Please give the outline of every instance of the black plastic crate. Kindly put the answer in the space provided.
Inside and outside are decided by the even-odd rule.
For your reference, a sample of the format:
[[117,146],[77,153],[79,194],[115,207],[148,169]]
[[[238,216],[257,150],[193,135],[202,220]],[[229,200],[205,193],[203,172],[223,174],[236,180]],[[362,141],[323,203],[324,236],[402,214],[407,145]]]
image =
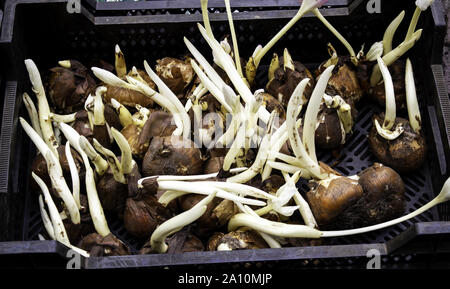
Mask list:
[[[2,240],[11,242],[0,243],[0,256],[26,255],[33,259],[53,252],[64,257],[68,248],[54,241],[44,241],[36,243],[37,235],[43,228],[38,208],[37,193],[28,190],[29,170],[36,149],[18,124],[18,115],[27,115],[22,105],[21,93],[30,89],[23,60],[31,57],[42,71],[53,66],[58,60],[72,58],[84,62],[93,58],[100,58],[114,62],[114,46],[117,42],[125,53],[128,64],[141,66],[144,59],[151,63],[164,56],[183,56],[187,51],[181,38],[186,35],[206,57],[212,54],[196,28],[196,22],[202,22],[198,1],[154,1],[111,3],[82,2],[81,13],[68,14],[65,1],[60,0],[39,1],[29,0],[6,1],[4,20],[1,29],[0,50],[5,66],[4,105],[0,144],[0,201]],[[325,239],[324,246],[233,251],[229,252],[200,252],[171,255],[155,255],[95,258],[84,261],[87,268],[134,267],[240,262],[271,262],[297,259],[302,264],[321,264],[325,266],[349,266],[364,257],[369,249],[378,249],[382,255],[392,255],[402,251],[405,245],[418,244],[409,254],[436,254],[438,236],[450,234],[449,205],[441,205],[414,219],[380,231],[343,238]],[[422,38],[408,54],[414,63],[419,98],[429,149],[427,163],[417,173],[402,176],[406,185],[408,202],[407,212],[417,209],[435,196],[450,173],[450,107],[442,71],[442,47],[446,28],[440,1],[435,1],[431,8],[421,16],[418,26],[424,28]],[[402,9],[406,10],[405,23],[412,16],[414,5],[405,6],[401,1],[382,1],[382,14],[369,14],[366,10],[366,1],[329,1],[322,12],[352,44],[356,51],[365,42],[366,48],[383,37],[384,29]],[[298,8],[292,0],[287,1],[265,1],[263,8],[260,1],[246,1],[234,17],[242,57],[250,55],[257,44],[263,44],[282,27]],[[346,53],[345,49],[319,21],[312,17],[304,17],[271,50],[278,53],[287,46],[293,57],[312,67],[328,58],[326,44],[331,41],[339,52]],[[362,102],[352,138],[348,140],[335,168],[345,174],[355,173],[371,165],[374,160],[368,149],[366,137],[374,107]],[[218,37],[229,32],[222,1],[211,1],[210,16],[215,33]],[[117,218],[109,218],[108,222],[112,231],[136,252],[142,243],[132,239]],[[330,152],[318,151],[319,158],[329,164],[337,160]],[[261,88],[264,84],[265,74],[261,69],[256,79]],[[417,240],[429,236],[433,245],[424,245]],[[404,22],[396,36],[404,35],[407,26]],[[189,2],[191,6],[182,9],[175,6]],[[266,56],[261,65],[268,65],[270,57]],[[163,14],[164,6],[172,8]],[[235,0],[232,7],[241,5]]]

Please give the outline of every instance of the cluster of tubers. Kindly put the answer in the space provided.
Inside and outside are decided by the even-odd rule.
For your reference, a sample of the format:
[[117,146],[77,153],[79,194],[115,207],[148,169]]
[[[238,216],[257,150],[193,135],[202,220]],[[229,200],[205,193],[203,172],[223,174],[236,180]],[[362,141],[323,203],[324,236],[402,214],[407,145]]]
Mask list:
[[[400,174],[418,170],[425,160],[426,151],[411,62],[398,59],[419,39],[421,30],[415,31],[418,13],[413,18],[406,38],[398,47],[391,49],[393,34],[403,18],[403,11],[387,29],[382,42],[375,43],[368,52],[355,53],[349,44],[319,12],[320,1],[304,0],[296,16],[264,47],[259,46],[247,61],[240,58],[232,19],[229,0],[225,1],[232,36],[217,42],[209,23],[206,0],[202,0],[204,26],[198,24],[199,32],[213,52],[214,64],[210,63],[188,39],[183,38],[190,55],[182,59],[167,57],[157,60],[153,69],[145,60],[143,69],[128,68],[122,51],[116,45],[114,69],[88,68],[76,60],[61,61],[47,72],[43,81],[34,62],[28,58],[25,62],[37,104],[26,92],[22,97],[31,123],[20,117],[21,125],[38,149],[31,171],[34,189],[42,191],[39,200],[46,238],[55,239],[87,256],[110,256],[131,254],[131,249],[110,230],[107,220],[114,216],[122,221],[128,233],[143,243],[138,254],[175,253],[209,250],[231,250],[318,244],[311,239],[358,234],[390,226],[413,217],[435,205],[450,199],[450,181],[446,182],[440,194],[425,206],[405,216],[405,187]],[[330,57],[314,70],[310,70],[284,50],[282,56],[274,54],[268,70],[268,82],[263,89],[254,89],[254,78],[261,60],[279,38],[307,12],[312,12],[348,49],[349,55],[340,57],[332,46],[328,46]],[[355,105],[369,95],[385,106],[385,114],[373,115],[373,127],[369,136],[370,149],[379,162],[352,176],[345,176],[316,158],[316,148],[333,149],[341,147],[351,133],[357,114]],[[300,178],[309,180],[309,192],[300,192],[296,185]],[[409,119],[396,117],[396,101],[399,108],[407,108]]]

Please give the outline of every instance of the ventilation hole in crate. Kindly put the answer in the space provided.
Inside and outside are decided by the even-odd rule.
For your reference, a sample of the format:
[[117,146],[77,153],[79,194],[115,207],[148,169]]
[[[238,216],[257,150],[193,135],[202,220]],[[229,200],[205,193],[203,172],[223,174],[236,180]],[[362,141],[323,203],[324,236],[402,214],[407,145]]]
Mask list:
[[371,162],[369,161],[373,160],[373,157],[370,151],[366,146],[365,149],[365,150],[360,157],[360,158],[362,161],[366,161]]
[[361,124],[360,127],[367,130],[368,132],[371,129],[372,125],[372,118],[370,117],[368,117],[364,119]]
[[348,169],[340,166],[336,166],[334,169],[338,172],[345,176],[350,174]]
[[418,201],[423,205],[429,202],[429,200],[428,196],[424,195],[424,196],[418,198]]
[[408,180],[409,182],[414,184],[415,186],[420,187],[424,186],[424,181],[423,183],[421,179],[419,178],[422,177],[422,172],[416,174],[415,173],[414,178],[408,178]]
[[416,196],[418,192],[419,193],[420,192],[419,188],[413,185],[409,184],[404,180],[405,185],[406,189],[406,193],[412,196]]
[[365,141],[365,136],[360,136],[360,137],[356,143],[355,144],[355,148],[357,148],[354,153],[355,156],[359,156],[361,159],[365,159],[365,154],[366,156],[369,152],[369,150]]

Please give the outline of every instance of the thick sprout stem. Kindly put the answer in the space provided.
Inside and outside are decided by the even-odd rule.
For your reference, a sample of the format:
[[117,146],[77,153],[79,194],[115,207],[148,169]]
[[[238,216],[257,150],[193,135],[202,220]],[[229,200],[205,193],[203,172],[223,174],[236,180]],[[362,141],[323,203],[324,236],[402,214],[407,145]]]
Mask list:
[[[303,93],[293,93],[288,104],[286,116],[286,120],[289,139],[292,149],[297,158],[303,163],[303,167],[310,171],[310,172],[315,178],[320,179],[326,178],[326,174],[323,174],[315,156],[315,146],[314,141],[318,110],[317,107],[317,102],[320,102],[325,91],[326,86],[335,65],[330,65],[321,75],[311,96],[305,116],[303,139],[307,143],[303,144],[299,135],[296,124],[296,119],[299,112],[298,109],[301,103],[301,96]],[[307,77],[299,83],[300,91],[303,92],[304,89],[309,81]]]
[[417,98],[415,85],[414,80],[413,70],[411,62],[408,57],[406,61],[405,76],[405,85],[406,97],[407,107],[410,125],[416,133],[419,133],[421,129],[421,116]]
[[404,9],[389,25],[385,31],[382,42],[383,44],[383,53],[385,54],[389,53],[392,49],[392,41],[395,33],[398,27],[402,21],[404,17],[405,13]]
[[131,172],[132,168],[132,162],[133,162],[131,149],[129,144],[128,142],[121,132],[114,128],[111,128],[111,132],[113,136],[114,139],[118,145],[121,151],[121,159],[120,168],[122,173],[124,174],[128,174]]
[[315,151],[315,133],[317,121],[317,117],[325,90],[327,86],[328,81],[331,76],[334,65],[330,65],[319,77],[319,79],[314,89],[309,101],[305,115],[303,130],[303,143],[306,151],[314,162],[317,163],[317,159]]
[[106,92],[106,87],[102,86],[101,86],[96,89],[94,99],[94,105],[93,112],[94,118],[93,123],[98,126],[105,125],[106,122],[104,114],[104,106],[102,98],[102,94]]
[[80,224],[80,215],[78,207],[72,194],[70,191],[64,178],[62,169],[58,159],[57,159],[48,146],[39,136],[29,124],[20,116],[20,122],[24,130],[33,142],[44,158],[46,162],[48,171],[52,185],[59,194],[69,212],[71,220],[74,224]]
[[225,171],[229,171],[236,158],[245,144],[246,136],[245,138],[246,132],[246,122],[242,123],[238,131],[235,139],[226,155],[225,154],[223,165],[223,170]]
[[60,242],[73,250],[81,255],[85,257],[89,257],[89,253],[77,247],[73,246],[70,242],[66,231],[64,225],[63,221],[44,181],[32,172],[32,176],[41,189],[43,193],[45,202],[49,211],[50,217],[46,213],[42,199],[42,195],[39,196],[40,207],[42,213],[43,211],[46,219],[45,221],[47,224],[46,230],[49,230],[53,232],[53,237],[49,232],[49,235],[52,239]]
[[406,40],[410,39],[413,34],[415,30],[420,16],[422,11],[419,7],[416,7],[412,18],[410,23],[406,34],[405,39]]
[[176,112],[180,117],[183,123],[183,138],[190,139],[191,124],[189,116],[186,111],[183,105],[177,97],[159,77],[151,68],[145,60],[144,65],[145,70],[152,80],[157,86],[161,95],[162,95],[166,98],[172,103],[175,108]]
[[108,168],[108,164],[95,150],[89,142],[84,136],[80,136],[77,131],[70,126],[64,123],[59,123],[59,126],[65,137],[80,155],[86,154],[89,158],[94,164],[96,168],[96,172],[100,175],[104,174]]
[[115,49],[115,67],[116,73],[118,77],[122,77],[126,75],[127,73],[127,71],[125,59],[124,55],[119,46],[119,45],[116,44]]
[[209,36],[212,38],[214,37],[210,23],[209,18],[209,14],[207,9],[208,5],[208,0],[200,0],[201,4],[202,14],[204,25]]
[[51,120],[57,123],[63,122],[64,123],[70,123],[75,121],[76,120],[76,116],[77,112],[65,115],[63,115],[54,113],[50,113]]
[[118,114],[119,118],[119,120],[122,126],[125,127],[131,124],[133,124],[133,119],[131,114],[127,108],[115,99],[113,98],[111,98],[111,104]]
[[[208,36],[204,27],[198,24],[199,31],[213,51],[216,58],[216,63],[223,68],[223,69],[244,101],[247,104],[254,100],[254,96],[247,85],[239,75],[234,64],[232,59],[223,49],[217,41],[217,40]],[[258,115],[261,120],[265,123],[267,123],[270,116],[270,114],[262,105],[258,111]]]
[[216,191],[217,193],[217,197],[233,201],[237,201],[245,204],[259,206],[264,206],[267,204],[264,202],[259,200],[251,199],[240,197],[233,193],[228,192],[217,187],[211,187],[213,186],[206,187],[202,187],[200,183],[196,182],[174,181],[158,181],[158,189],[160,190],[167,191],[165,190],[183,192],[196,194],[209,195]]
[[296,14],[278,33],[263,47],[259,50],[253,58],[253,62],[256,68],[259,66],[261,60],[267,53],[278,41],[281,37],[285,35],[288,30],[301,18],[302,18],[305,13],[306,15],[306,12],[302,5]]
[[230,4],[230,0],[224,0],[226,8],[231,34],[233,43],[233,49],[235,60],[236,69],[241,77],[242,78],[244,78],[242,70],[240,58],[239,54],[238,43],[234,26]]
[[29,95],[25,92],[24,94],[23,92],[23,101],[28,112],[31,122],[31,124],[33,128],[38,134],[42,139],[42,134],[39,122],[39,116],[35,106],[34,103]]
[[81,208],[80,197],[80,181],[78,171],[76,167],[76,165],[71,152],[70,141],[67,141],[65,147],[65,152],[70,171],[72,183],[72,193],[76,203],[79,209]]
[[[175,181],[187,181],[204,180],[214,178],[218,175],[219,171],[215,173],[206,174],[200,175],[188,175],[184,176],[178,175],[162,175],[145,177],[138,180],[138,187],[142,189],[142,183],[143,181],[157,177],[159,181],[166,181],[170,180]],[[246,170],[248,168],[244,167],[239,167],[241,168],[236,168],[230,169],[230,173],[239,173]]]
[[119,161],[115,155],[112,151],[104,147],[94,138],[93,141],[93,145],[96,150],[105,157],[108,163],[112,170],[114,179],[118,182],[123,184],[127,183],[126,179],[121,169],[121,165]]
[[299,192],[296,186],[296,184],[300,178],[301,174],[300,172],[296,172],[292,177],[290,177],[286,180],[286,184],[288,184],[292,189],[294,191],[293,198],[299,209],[299,211],[306,225],[312,228],[318,228],[318,225],[313,214],[309,205]]
[[183,228],[183,227],[192,223],[202,216],[206,212],[207,206],[213,199],[216,195],[216,192],[214,192],[207,197],[203,199],[190,209],[170,219],[158,226],[151,236],[150,240],[151,248],[155,251],[159,253],[163,253],[167,252],[168,247],[165,241],[166,237],[170,236]]
[[[168,99],[162,95],[155,91],[147,85],[131,77],[127,76],[126,79],[134,88],[150,98],[164,109],[170,113],[173,117],[175,124],[177,127],[173,134],[176,135],[180,135],[188,132],[187,127],[185,127],[185,122],[172,102]],[[190,128],[190,121],[189,126]]]
[[[271,174],[273,166],[268,165],[268,162],[274,162],[276,157],[275,154],[279,152],[282,147],[287,141],[289,137],[287,129],[287,125],[285,121],[274,133],[271,139],[271,153],[269,153],[266,164],[264,168],[261,176],[262,180],[266,180]],[[301,124],[301,119],[298,119],[296,123],[297,129]],[[299,114],[301,112],[302,106],[301,104],[297,109]],[[293,94],[299,92],[303,93],[299,90],[296,92],[297,88],[302,88],[297,86],[297,87]]]
[[91,69],[95,76],[103,82],[109,85],[119,87],[130,89],[134,90],[139,91],[136,87],[126,82],[112,73],[104,69],[99,68],[95,67],[92,67]]
[[317,18],[330,30],[346,48],[348,51],[353,62],[354,61],[356,60],[356,55],[352,47],[348,41],[343,37],[343,35],[338,32],[326,19],[320,12],[321,11],[317,8],[316,8],[312,10],[312,11]]
[[[383,56],[383,60],[387,67],[393,63],[403,55],[410,49],[411,49],[421,36],[422,29],[420,29],[413,33],[413,35],[409,39],[404,41],[394,49],[389,52]],[[382,77],[380,69],[377,63],[374,67],[370,79],[370,83],[372,87],[378,84]]]
[[254,97],[250,90],[245,84],[242,79],[239,75],[235,67],[231,56],[226,53],[217,41],[217,40],[208,36],[206,31],[204,27],[199,24],[198,23],[198,27],[200,32],[208,44],[215,54],[216,58],[216,63],[219,64],[223,68],[233,84],[235,86],[239,93],[246,103],[251,101],[250,100]]
[[37,67],[34,62],[30,59],[26,59],[25,64],[32,85],[32,89],[35,94],[37,98],[38,106],[38,111],[39,121],[40,127],[44,142],[48,145],[51,151],[55,156],[58,160],[59,156],[57,151],[58,145],[54,133],[52,123],[50,116],[50,109],[45,92],[39,71]]
[[237,175],[228,178],[226,182],[239,183],[244,183],[250,180],[258,174],[261,173],[270,151],[270,141],[271,139],[273,122],[277,114],[276,111],[273,111],[269,120],[267,132],[261,141],[257,155],[251,167],[247,170]]
[[385,108],[385,114],[384,121],[382,126],[379,125],[378,120],[375,120],[375,124],[377,131],[379,135],[388,140],[392,140],[396,138],[403,133],[403,129],[399,124],[393,131],[392,129],[395,123],[396,117],[396,107],[394,91],[393,82],[389,71],[382,59],[378,56],[377,60],[380,70],[382,74],[385,86],[386,103]]
[[87,194],[89,211],[95,228],[97,233],[104,237],[105,237],[111,233],[108,226],[101,203],[99,199],[98,194],[95,183],[94,172],[91,167],[89,163],[89,158],[88,160],[87,154],[82,154],[83,161],[85,165],[86,175],[85,173],[86,190]]
[[55,240],[59,241],[64,244],[70,244],[67,233],[64,226],[63,222],[54,202],[51,196],[48,188],[44,181],[32,171],[32,176],[33,178],[39,186],[44,196],[45,203],[49,211],[51,222],[53,226],[54,238]]
[[190,52],[205,71],[205,72],[214,84],[218,87],[226,86],[226,84],[223,80],[209,63],[206,59],[196,48],[186,37],[184,37],[184,41],[186,46]]
[[194,60],[191,60],[191,65],[194,70],[199,78],[201,82],[208,90],[219,102],[219,103],[225,107],[226,111],[231,112],[232,112],[232,108],[230,106],[226,101],[224,95],[221,90],[215,85],[201,69],[196,63]]
[[385,104],[385,116],[383,124],[383,128],[389,130],[393,127],[396,117],[396,107],[394,90],[392,78],[388,69],[386,65],[380,57],[378,57],[377,62],[380,68],[385,86],[386,103]]
[[[261,232],[257,232],[266,242],[269,246],[271,248],[281,248],[281,245],[276,239],[269,235],[265,233]],[[245,205],[235,202],[236,206],[244,213],[258,217],[256,216],[258,216],[256,212],[254,211],[249,207]]]
[[276,197],[260,189],[247,185],[239,183],[222,182],[216,181],[200,181],[196,184],[201,185],[210,186],[233,193],[236,193],[245,196],[249,196],[257,198],[261,198],[265,199],[272,200],[276,199]]
[[267,234],[274,236],[284,237],[313,238],[321,238],[322,232],[313,228],[303,225],[297,225],[289,224],[278,222],[271,221],[263,218],[254,216],[248,214],[240,213],[235,215],[229,220],[228,227],[228,231],[233,231],[241,227],[248,227]]
[[51,239],[55,240],[55,236],[54,231],[53,224],[46,210],[45,209],[44,201],[43,200],[42,195],[39,195],[39,205],[41,216],[43,223],[44,227],[46,230],[48,234]]

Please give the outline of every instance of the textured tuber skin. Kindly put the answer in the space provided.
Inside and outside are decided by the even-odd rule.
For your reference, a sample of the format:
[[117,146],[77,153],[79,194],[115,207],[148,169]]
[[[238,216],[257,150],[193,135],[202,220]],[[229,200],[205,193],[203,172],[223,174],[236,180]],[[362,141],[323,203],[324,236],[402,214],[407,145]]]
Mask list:
[[[356,68],[351,61],[349,56],[342,56],[337,58],[338,59],[332,74],[330,78],[325,92],[329,95],[333,96],[335,95],[339,95],[353,108],[355,103],[359,101],[363,95],[363,91],[361,88],[356,72]],[[315,76],[318,77],[326,68],[323,62],[315,72]]]
[[276,69],[274,74],[274,78],[267,83],[266,87],[266,91],[275,98],[285,107],[286,107],[293,92],[298,84],[305,78],[309,78],[310,80],[304,91],[304,95],[306,99],[309,99],[312,93],[313,89],[315,85],[315,81],[310,71],[301,63],[297,61],[293,61],[295,70],[288,68],[284,69],[284,61],[282,55],[279,58],[280,67]]
[[146,194],[139,198],[127,198],[124,213],[124,223],[125,227],[130,234],[137,238],[142,239],[148,238],[152,234],[156,227],[171,218],[171,214],[169,210],[161,205],[157,200],[155,196],[148,194]]
[[[389,141],[380,136],[377,132],[375,125],[374,124],[369,134],[369,146],[372,152],[377,159],[384,164],[392,168],[399,173],[406,173],[418,170],[424,162],[426,158],[426,144],[424,136],[420,133],[414,132],[410,125],[409,121],[403,118],[397,117],[394,126],[395,128],[399,124],[403,125],[404,131],[399,137],[394,140]],[[373,122],[374,122],[376,118],[381,125],[384,118],[383,114],[380,116],[374,115]]]
[[306,197],[315,218],[319,226],[332,224],[340,214],[359,200],[363,194],[363,190],[357,181],[351,179],[343,176],[340,176],[331,180],[327,187],[323,182],[315,183],[313,184],[313,188],[307,192]]
[[149,238],[157,226],[161,224],[172,217],[172,213],[169,209],[162,206],[157,200],[155,194],[157,189],[151,190],[145,190],[147,189],[140,190],[137,186],[137,181],[142,177],[136,164],[133,168],[131,173],[127,176],[128,186],[128,197],[126,200],[123,219],[124,219],[124,225],[127,231],[136,238],[142,239]]
[[345,136],[345,132],[342,126],[341,126],[339,117],[337,113],[336,109],[327,107],[322,104],[321,109],[318,115],[318,121],[319,125],[315,132],[315,142],[317,147],[325,149],[332,149],[337,148],[342,145],[343,139]]
[[[406,102],[405,79],[405,70],[406,64],[405,60],[397,60],[388,67],[390,73],[392,78],[394,89],[395,98],[396,106],[401,109],[406,107]],[[381,82],[370,90],[370,96],[376,103],[382,107],[385,107],[386,102],[385,95],[385,87],[384,82]]]
[[99,178],[96,184],[97,189],[99,198],[102,206],[105,212],[109,212],[117,214],[120,216],[122,216],[125,205],[126,199],[128,195],[127,185],[117,182],[114,178],[111,168],[108,168],[107,172]]
[[96,231],[89,212],[87,196],[81,193],[80,198],[81,210],[80,208],[81,223],[76,225],[72,223],[72,221],[68,218],[64,219],[63,222],[65,228],[70,242],[72,244],[76,244],[80,242],[84,237]]
[[[168,246],[167,254],[176,254],[188,252],[193,252],[204,251],[205,248],[202,242],[198,237],[191,233],[189,227],[185,227],[180,231],[177,232],[171,236],[166,239],[166,242]],[[147,242],[140,250],[139,254],[150,254],[155,253],[151,248],[150,242]]]
[[94,135],[93,131],[90,127],[88,116],[87,112],[85,110],[81,110],[76,113],[75,117],[75,121],[71,124],[72,128],[76,130],[78,134],[87,138],[91,144],[94,137]]
[[262,96],[262,106],[266,108],[268,112],[276,111],[278,113],[278,117],[284,120],[286,117],[286,113],[283,104],[275,98],[275,97],[268,93],[259,93],[259,96]]
[[217,244],[216,250],[230,250],[251,249],[257,249],[268,248],[268,246],[259,234],[252,230],[243,231],[242,229],[237,231],[233,231],[228,233],[221,237]]
[[46,89],[50,101],[56,111],[60,113],[71,113],[83,108],[85,101],[89,94],[93,92],[97,83],[90,74],[89,70],[82,64],[75,60],[70,60],[71,68],[57,67],[51,68],[46,85]]
[[91,233],[82,239],[78,245],[78,247],[84,250],[88,251],[91,257],[116,256],[130,255],[131,253],[129,248],[121,241],[111,233],[107,236],[103,237],[97,233]]
[[[223,199],[219,198],[215,198],[207,205],[207,209],[205,212],[200,218],[196,220],[194,230],[195,234],[200,237],[204,237],[208,236],[218,228],[226,222],[226,220],[221,220],[220,217],[222,212],[217,212],[216,208],[220,205]],[[178,202],[179,206],[182,211],[186,211],[190,209],[207,196],[195,194],[188,194],[178,198]],[[233,212],[234,208],[232,205],[227,207],[228,212]]]
[[220,171],[223,166],[224,157],[212,157],[210,158],[204,162],[204,166],[203,173],[206,174],[216,173]]
[[214,232],[209,238],[207,242],[206,250],[209,251],[215,251],[217,247],[219,242],[221,239],[225,234],[221,232]]
[[147,108],[153,106],[153,101],[148,97],[140,92],[131,89],[113,86],[105,85],[107,89],[103,96],[105,103],[110,103],[112,98],[116,99],[117,101],[126,106],[135,107],[136,103],[140,105]]
[[147,120],[142,129],[138,128],[135,124],[130,124],[125,127],[121,132],[127,140],[130,146],[133,156],[138,159],[142,159],[147,151],[150,143],[153,137],[157,136],[162,137],[166,136],[170,136],[177,127],[172,123],[172,116],[166,112],[160,111],[153,111]]
[[269,176],[266,180],[262,181],[261,186],[260,184],[260,189],[268,193],[275,194],[279,188],[285,184],[285,181],[283,177],[278,175],[272,174],[274,175]]
[[142,171],[144,176],[165,175],[190,175],[201,174],[203,165],[203,162],[200,150],[194,146],[192,141],[185,139],[181,136],[168,136],[164,137],[154,137],[151,142],[142,162]]
[[372,225],[384,222],[401,216],[404,212],[406,203],[405,198],[405,187],[400,175],[390,168],[376,162],[374,165],[366,169],[360,173],[360,178],[358,182],[363,189],[364,193],[362,197],[350,208],[343,212],[336,221],[333,226],[340,229],[347,229]]
[[[46,184],[51,189],[51,182],[49,174],[48,176],[47,164],[44,157],[40,154],[34,158],[31,167],[31,171],[40,177]],[[63,171],[63,175],[69,186],[71,186],[71,178],[70,169],[65,153],[65,146],[59,146],[57,150],[59,155],[59,160],[61,167]],[[76,167],[80,177],[80,183],[84,178],[84,168],[83,161],[81,157],[78,152],[71,148],[72,156],[75,162]],[[33,190],[40,191],[39,187],[33,179],[31,182]]]
[[190,63],[190,58],[186,58],[186,60],[182,60],[170,57],[165,57],[156,61],[157,63],[155,69],[157,74],[164,82],[175,95],[179,98],[183,98],[185,94],[185,89],[190,85],[194,78],[195,74],[193,69]]

